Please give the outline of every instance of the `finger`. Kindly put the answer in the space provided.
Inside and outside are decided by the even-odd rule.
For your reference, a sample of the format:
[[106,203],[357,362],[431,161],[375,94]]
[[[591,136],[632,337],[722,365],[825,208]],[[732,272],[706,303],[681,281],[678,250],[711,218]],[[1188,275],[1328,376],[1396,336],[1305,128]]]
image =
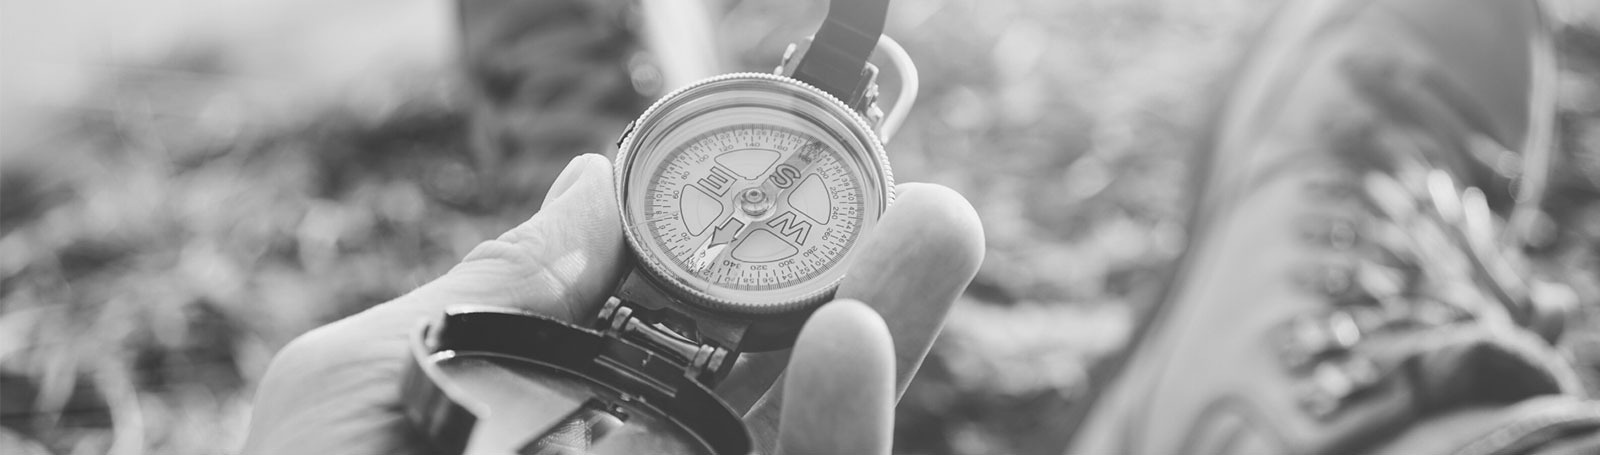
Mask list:
[[625,250],[609,160],[599,155],[589,154],[574,158],[548,191],[543,207],[527,221],[492,240],[481,243],[468,253],[463,261],[444,275],[396,301],[393,305],[412,313],[438,314],[447,306],[462,304],[514,307],[578,323],[587,323],[597,312],[620,278]]
[[898,186],[900,197],[881,221],[839,288],[838,297],[863,301],[877,311],[887,323],[895,344],[896,372],[896,397],[903,392],[918,369],[939,332],[950,309],[975,275],[984,258],[984,235],[980,220],[971,206],[959,193],[941,185],[908,183]]
[[[878,312],[887,323],[894,342],[896,366],[896,397],[903,393],[930,348],[955,300],[975,275],[984,255],[982,227],[975,212],[963,197],[946,187],[928,184],[905,184],[898,187],[900,196],[863,245],[862,255],[856,259],[837,293],[839,297],[862,301]],[[756,427],[772,427],[783,404],[785,381],[779,380],[746,411],[746,418]]]
[[888,454],[892,441],[894,394],[894,365],[892,341],[883,320],[871,309],[860,302],[844,300],[825,305],[810,318],[798,337],[785,381],[784,402],[790,404],[783,409],[776,454]]

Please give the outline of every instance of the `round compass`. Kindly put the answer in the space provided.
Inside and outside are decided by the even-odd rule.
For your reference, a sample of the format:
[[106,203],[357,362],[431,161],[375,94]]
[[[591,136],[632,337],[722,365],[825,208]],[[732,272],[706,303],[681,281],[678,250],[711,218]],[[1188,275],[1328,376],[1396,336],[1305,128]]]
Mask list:
[[[916,97],[916,70],[906,52],[881,33],[889,0],[831,0],[827,17],[814,35],[790,46],[775,74],[735,73],[704,80],[666,95],[628,126],[618,144],[616,185],[624,231],[635,263],[588,326],[533,313],[497,307],[452,307],[411,333],[412,362],[403,381],[406,416],[439,453],[638,453],[739,455],[751,453],[755,439],[739,414],[713,391],[744,353],[780,349],[792,345],[809,312],[831,297],[895,194],[881,139],[893,135]],[[877,67],[867,60],[881,50],[901,84],[888,113],[878,107]]]
[[640,263],[665,293],[704,310],[749,316],[807,309],[831,296],[862,239],[892,199],[892,177],[878,139],[857,113],[829,94],[789,77],[741,72],[704,81],[668,95],[645,112],[621,144],[617,180],[626,235]]

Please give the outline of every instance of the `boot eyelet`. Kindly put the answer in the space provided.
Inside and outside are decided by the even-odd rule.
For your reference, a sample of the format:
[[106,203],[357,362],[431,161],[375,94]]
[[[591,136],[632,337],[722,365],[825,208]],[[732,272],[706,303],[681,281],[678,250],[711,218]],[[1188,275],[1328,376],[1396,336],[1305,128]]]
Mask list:
[[1336,250],[1344,251],[1353,250],[1359,243],[1361,239],[1360,229],[1355,221],[1344,218],[1319,218],[1308,219],[1302,224],[1301,233],[1304,240],[1310,243],[1327,247]]
[[1364,339],[1366,334],[1383,323],[1377,315],[1379,310],[1368,308],[1352,308],[1347,310],[1332,311],[1324,315],[1298,318],[1289,322],[1280,333],[1280,358],[1291,371],[1304,371],[1326,357],[1347,352]]
[[1357,285],[1357,277],[1353,265],[1347,264],[1322,264],[1308,267],[1300,270],[1296,275],[1296,282],[1305,290],[1338,303],[1344,303],[1368,300]]
[[1360,394],[1376,385],[1382,379],[1382,374],[1374,363],[1362,357],[1352,357],[1337,361],[1330,361],[1319,364],[1297,388],[1297,397],[1302,409],[1319,419],[1331,418],[1350,401]]

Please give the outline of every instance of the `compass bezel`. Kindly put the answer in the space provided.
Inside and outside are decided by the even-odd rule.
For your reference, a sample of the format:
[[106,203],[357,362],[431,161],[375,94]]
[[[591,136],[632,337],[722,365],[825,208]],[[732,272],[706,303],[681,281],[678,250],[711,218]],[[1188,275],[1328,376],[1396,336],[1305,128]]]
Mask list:
[[[668,94],[649,107],[630,128],[619,143],[615,180],[619,207],[630,252],[646,276],[666,294],[682,303],[715,313],[730,313],[745,318],[788,314],[809,310],[830,299],[847,272],[836,273],[830,278],[813,278],[798,286],[803,289],[797,295],[777,295],[759,302],[731,298],[730,294],[744,296],[790,292],[793,287],[766,291],[739,290],[708,284],[704,290],[676,272],[650,249],[647,229],[644,224],[631,221],[629,195],[632,178],[650,178],[633,175],[648,154],[635,149],[652,141],[643,139],[665,136],[675,128],[702,114],[737,106],[753,106],[787,113],[827,131],[844,145],[840,154],[854,161],[865,175],[861,176],[864,191],[875,191],[879,195],[875,201],[865,201],[864,221],[874,224],[894,199],[894,182],[883,145],[862,116],[828,93],[792,78],[764,73],[734,73],[702,80]],[[861,244],[858,239],[833,267],[849,267]],[[802,103],[823,115],[810,115],[795,107],[793,103]],[[780,97],[752,97],[739,95],[751,91],[766,92]],[[866,225],[860,235],[868,235]]]

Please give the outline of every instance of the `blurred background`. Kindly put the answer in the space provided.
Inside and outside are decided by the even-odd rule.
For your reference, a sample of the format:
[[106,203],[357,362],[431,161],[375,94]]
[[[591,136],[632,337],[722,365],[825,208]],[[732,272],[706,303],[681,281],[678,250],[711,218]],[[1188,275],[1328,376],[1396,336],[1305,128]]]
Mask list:
[[[697,58],[726,70],[770,71],[788,43],[813,31],[825,11],[821,0],[709,0],[641,6],[638,0],[73,0],[49,2],[5,0],[0,5],[0,432],[0,452],[72,454],[231,454],[242,440],[255,384],[274,352],[297,334],[398,295],[442,273],[471,247],[529,217],[566,161],[579,153],[608,153],[621,127],[672,85],[674,63]],[[894,2],[887,30],[907,48],[922,70],[922,95],[905,127],[889,148],[897,178],[946,184],[965,194],[981,214],[988,237],[987,259],[898,410],[897,453],[1059,453],[1066,407],[1081,397],[1089,366],[1118,347],[1163,270],[1183,245],[1185,160],[1225,74],[1273,5],[1266,0],[919,0]],[[1548,1],[1562,56],[1560,169],[1550,210],[1559,234],[1539,253],[1590,278],[1576,286],[1586,302],[1600,301],[1600,259],[1600,48],[1600,3],[1584,0]],[[647,42],[664,37],[712,43],[706,52],[681,57],[653,51]],[[690,26],[662,34],[662,20]]]

